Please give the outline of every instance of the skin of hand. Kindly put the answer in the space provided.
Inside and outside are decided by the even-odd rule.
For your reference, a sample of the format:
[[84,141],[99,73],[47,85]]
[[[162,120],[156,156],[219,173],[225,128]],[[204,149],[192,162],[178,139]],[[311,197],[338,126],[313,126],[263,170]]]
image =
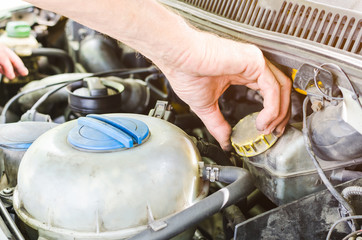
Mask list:
[[53,0],[26,0],[37,6],[61,14],[98,31],[106,34],[132,47],[154,62],[167,77],[178,96],[186,102],[199,117],[224,150],[231,150],[230,140],[231,128],[222,115],[219,109],[218,99],[225,90],[231,85],[244,85],[260,92],[264,99],[264,108],[257,117],[256,123],[257,129],[268,135],[273,131],[278,135],[282,134],[290,116],[289,108],[291,87],[291,81],[273,65],[263,57],[262,52],[256,46],[233,41],[200,31],[188,25],[184,19],[154,0],[106,0],[102,1],[68,0],[59,1]]
[[17,76],[25,76],[28,74],[28,70],[24,65],[22,61],[12,50],[5,46],[1,44],[0,45],[0,73],[4,75],[9,79],[13,79]]
[[199,32],[198,40],[173,63],[159,66],[171,83],[174,90],[180,98],[184,100],[199,117],[224,150],[231,150],[230,140],[231,128],[219,110],[218,99],[230,85],[244,85],[260,92],[264,99],[264,108],[259,114],[256,121],[256,125],[257,129],[265,134],[270,134],[272,131],[279,136],[283,133],[290,116],[289,106],[290,102],[291,82],[283,73],[263,57],[261,50],[253,45],[236,42],[218,37],[207,33]]

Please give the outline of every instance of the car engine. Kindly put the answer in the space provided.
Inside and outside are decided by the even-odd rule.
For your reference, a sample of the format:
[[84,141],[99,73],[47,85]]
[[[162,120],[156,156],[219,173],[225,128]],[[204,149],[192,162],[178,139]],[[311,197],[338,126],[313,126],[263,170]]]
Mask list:
[[174,92],[167,79],[151,61],[127,46],[103,34],[57,14],[33,6],[19,0],[12,0],[0,7],[0,43],[9,47],[22,59],[29,71],[28,76],[10,80],[1,75],[0,91],[0,239],[18,240],[155,239],[233,240],[246,239],[362,239],[362,2],[355,0],[342,2],[337,0],[159,0],[166,6],[181,15],[197,28],[226,38],[256,44],[268,59],[294,81],[291,96],[291,117],[283,135],[279,137],[273,134],[265,135],[256,130],[255,120],[258,113],[263,107],[263,99],[260,93],[243,86],[231,86],[219,99],[220,108],[225,118],[233,128],[231,139],[234,150],[225,153],[200,120]]

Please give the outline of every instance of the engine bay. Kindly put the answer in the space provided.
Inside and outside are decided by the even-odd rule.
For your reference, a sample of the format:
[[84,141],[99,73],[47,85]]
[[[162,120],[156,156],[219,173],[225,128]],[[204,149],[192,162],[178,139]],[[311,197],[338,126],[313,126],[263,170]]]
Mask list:
[[166,77],[151,61],[121,42],[67,18],[20,1],[13,1],[0,10],[0,43],[9,47],[22,59],[29,72],[27,76],[11,80],[2,74],[0,87],[0,239],[52,240],[63,239],[181,239],[205,240],[258,239],[361,239],[362,163],[362,5],[338,6],[321,1],[296,0],[271,2],[264,0],[160,0],[184,17],[195,27],[231,39],[255,44],[263,51],[264,55],[293,81],[290,110],[291,116],[283,135],[279,137],[272,133],[265,135],[256,130],[255,119],[263,107],[263,98],[260,92],[241,86],[231,85],[218,100],[221,112],[233,129],[231,140],[233,151],[224,152],[194,112],[176,95]]

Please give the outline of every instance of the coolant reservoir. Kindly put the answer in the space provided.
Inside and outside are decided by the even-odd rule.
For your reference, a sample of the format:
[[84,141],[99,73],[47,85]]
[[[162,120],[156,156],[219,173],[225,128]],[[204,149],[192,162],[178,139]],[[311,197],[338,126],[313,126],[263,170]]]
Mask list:
[[32,228],[38,230],[40,236],[46,239],[122,239],[127,238],[155,223],[190,206],[205,195],[205,187],[199,175],[198,163],[201,158],[194,144],[181,129],[161,119],[135,114],[108,114],[106,115],[90,115],[63,124],[47,132],[37,139],[25,154],[20,166],[18,177],[18,185],[14,195],[14,209],[22,221]]

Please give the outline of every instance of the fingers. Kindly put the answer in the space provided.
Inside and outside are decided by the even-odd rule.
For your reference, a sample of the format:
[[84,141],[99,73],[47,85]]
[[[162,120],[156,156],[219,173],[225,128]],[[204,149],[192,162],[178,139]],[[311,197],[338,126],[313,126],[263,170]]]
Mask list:
[[0,56],[0,63],[2,70],[1,72],[8,78],[10,79],[14,79],[16,77],[13,66],[12,65],[9,58],[8,59],[7,55],[4,55]]
[[10,79],[14,79],[18,74],[22,76],[26,76],[28,74],[28,70],[27,69],[24,65],[21,59],[11,50],[5,47],[1,47],[0,50],[0,62],[1,70],[0,72]]
[[202,110],[192,109],[200,118],[202,120],[206,127],[215,139],[217,140],[224,151],[230,151],[231,149],[230,134],[231,136],[231,128],[227,121],[224,118],[217,104],[216,105],[205,110],[203,108]]
[[289,106],[290,102],[291,82],[289,78],[285,76],[282,72],[267,60],[266,61],[267,65],[264,74],[260,75],[261,81],[258,81],[259,85],[264,97],[264,108],[258,116],[257,121],[257,128],[265,134],[269,134],[274,131],[277,136],[280,136],[284,131],[285,127],[288,122],[290,115],[290,110]]
[[11,63],[12,63],[14,70],[22,76],[26,76],[28,73],[28,69],[24,66],[23,62],[14,52],[9,49],[6,49],[6,50],[8,53],[9,58]]
[[263,132],[267,134],[268,129],[272,122],[279,116],[280,106],[280,88],[279,84],[275,78],[273,74],[267,65],[266,65],[263,71],[260,75],[258,80],[258,84],[260,88],[260,91],[263,96],[264,100],[263,104],[264,108],[259,114],[256,120],[256,126],[258,130]]
[[267,60],[266,59],[267,64],[271,70],[279,84],[280,88],[280,109],[279,116],[270,124],[268,129],[266,130],[269,132],[273,131],[275,128],[275,132],[277,136],[280,136],[284,131],[285,127],[289,120],[291,112],[290,111],[290,98],[292,83],[290,79],[282,72],[276,67]]

